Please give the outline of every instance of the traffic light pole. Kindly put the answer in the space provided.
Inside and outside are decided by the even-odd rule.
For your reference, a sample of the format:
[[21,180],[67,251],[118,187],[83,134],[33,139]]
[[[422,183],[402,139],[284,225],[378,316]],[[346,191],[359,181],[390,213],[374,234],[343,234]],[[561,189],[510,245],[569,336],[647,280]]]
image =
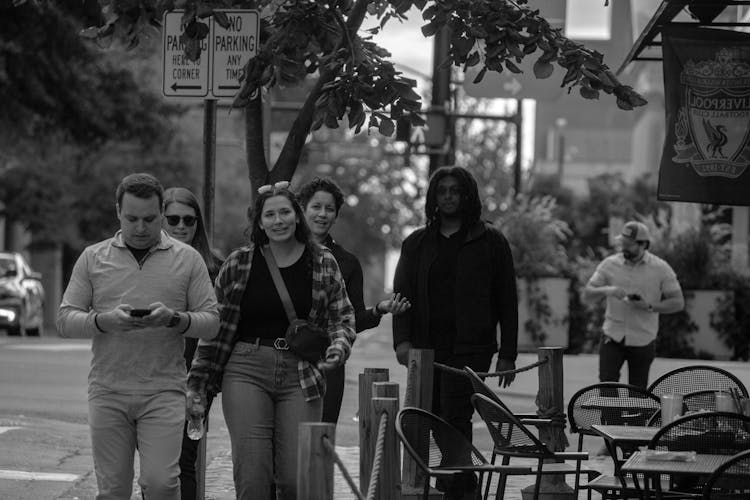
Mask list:
[[451,100],[450,89],[451,67],[440,68],[441,63],[448,58],[450,44],[448,28],[443,27],[434,34],[431,109],[442,122],[445,133],[443,145],[448,141],[448,148],[441,148],[429,154],[429,172],[430,176],[439,167],[452,163],[454,122],[450,114],[449,104]]

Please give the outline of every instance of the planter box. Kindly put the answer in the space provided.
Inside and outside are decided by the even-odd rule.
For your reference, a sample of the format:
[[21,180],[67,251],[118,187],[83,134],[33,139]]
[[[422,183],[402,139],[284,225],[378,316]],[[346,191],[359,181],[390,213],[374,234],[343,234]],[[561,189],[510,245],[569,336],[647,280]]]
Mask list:
[[717,309],[718,301],[733,293],[720,290],[686,290],[684,294],[685,298],[685,308],[691,319],[699,329],[691,335],[691,343],[696,355],[702,351],[710,354],[716,359],[731,359],[733,352],[719,336],[718,332],[711,327],[710,320],[711,313]]
[[[530,281],[521,277],[517,282],[519,304],[518,308],[519,318],[519,329],[518,346],[519,352],[533,352],[539,347],[562,347],[567,348],[569,343],[568,332],[569,294],[569,286],[570,280],[566,278],[542,278]],[[534,324],[538,325],[543,336],[542,340],[534,338]],[[541,304],[535,304],[529,299],[538,296],[541,300]],[[539,314],[540,305],[543,313]]]

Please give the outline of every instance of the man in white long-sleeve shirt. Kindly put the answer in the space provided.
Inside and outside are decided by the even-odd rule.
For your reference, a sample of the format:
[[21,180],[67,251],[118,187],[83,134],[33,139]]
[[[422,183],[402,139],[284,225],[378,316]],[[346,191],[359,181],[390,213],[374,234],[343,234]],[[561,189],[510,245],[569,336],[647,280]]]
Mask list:
[[58,313],[57,328],[62,337],[92,338],[93,357],[89,377],[89,413],[94,463],[99,492],[96,499],[130,500],[132,490],[134,452],[139,450],[141,467],[139,482],[146,499],[179,499],[179,460],[185,414],[185,366],[183,354],[185,336],[211,339],[217,334],[219,324],[218,307],[206,266],[200,254],[191,247],[169,237],[161,228],[163,209],[163,188],[157,179],[148,174],[131,174],[123,179],[116,191],[116,211],[121,229],[111,238],[87,247],[76,262]]

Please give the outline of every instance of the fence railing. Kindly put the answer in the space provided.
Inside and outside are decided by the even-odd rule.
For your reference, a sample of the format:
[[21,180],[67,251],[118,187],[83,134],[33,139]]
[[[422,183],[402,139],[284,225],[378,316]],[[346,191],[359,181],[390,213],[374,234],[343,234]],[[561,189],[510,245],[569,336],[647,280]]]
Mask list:
[[[368,368],[359,377],[360,483],[358,487],[335,449],[335,424],[301,423],[299,445],[298,500],[333,500],[333,467],[337,466],[352,492],[352,498],[359,500],[393,500],[420,496],[426,479],[409,456],[405,456],[400,471],[400,447],[395,434],[395,419],[399,409],[399,385],[388,381],[388,369]],[[527,371],[535,368],[539,369],[539,391],[537,395],[538,414],[554,421],[549,427],[540,427],[540,438],[554,451],[563,451],[567,443],[564,428],[563,365],[563,348],[539,348],[539,361],[509,371],[477,373],[483,378]],[[462,369],[434,362],[434,351],[411,349],[407,369],[407,383],[404,406],[431,409],[434,369],[465,375]],[[543,477],[540,489],[546,493],[559,493],[564,495],[572,491],[561,476],[550,475]],[[533,484],[523,490],[527,493],[534,488]]]

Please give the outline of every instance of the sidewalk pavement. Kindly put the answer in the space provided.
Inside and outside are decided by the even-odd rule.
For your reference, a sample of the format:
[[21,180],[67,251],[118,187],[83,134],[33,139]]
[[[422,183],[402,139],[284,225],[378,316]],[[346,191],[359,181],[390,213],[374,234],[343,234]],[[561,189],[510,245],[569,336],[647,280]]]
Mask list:
[[[359,484],[359,449],[358,424],[354,419],[357,413],[358,399],[358,376],[367,368],[385,368],[389,370],[390,381],[398,383],[402,402],[406,387],[406,369],[396,363],[391,340],[389,316],[385,316],[380,327],[359,335],[348,363],[344,398],[335,440],[337,452],[357,485]],[[206,500],[227,500],[234,499],[230,445],[228,436],[221,412],[221,403],[219,398],[212,407],[207,457]],[[566,403],[578,389],[598,381],[598,354],[568,355],[564,357],[564,395]],[[532,412],[536,410],[535,399],[538,387],[538,373],[536,368],[519,374],[510,388],[498,389],[499,394],[510,408],[518,412]],[[650,381],[670,370],[689,364],[709,364],[721,367],[735,374],[746,386],[750,387],[750,364],[743,362],[724,362],[657,358],[651,367]],[[586,437],[583,448],[590,452],[589,467],[607,474],[612,474],[612,460],[607,456],[595,456],[603,441],[594,437]],[[509,478],[505,499],[510,500],[521,500],[520,489],[533,483],[533,478],[528,476],[518,476]],[[480,419],[475,414],[474,429],[474,443],[489,457],[491,439]],[[338,469],[334,466],[335,499],[340,500],[356,498]],[[537,353],[521,353],[516,363],[519,368],[538,361]],[[577,443],[578,435],[567,435],[572,448]],[[627,381],[626,368],[620,380]],[[583,491],[578,498],[587,498]],[[572,485],[572,475],[568,480]]]

